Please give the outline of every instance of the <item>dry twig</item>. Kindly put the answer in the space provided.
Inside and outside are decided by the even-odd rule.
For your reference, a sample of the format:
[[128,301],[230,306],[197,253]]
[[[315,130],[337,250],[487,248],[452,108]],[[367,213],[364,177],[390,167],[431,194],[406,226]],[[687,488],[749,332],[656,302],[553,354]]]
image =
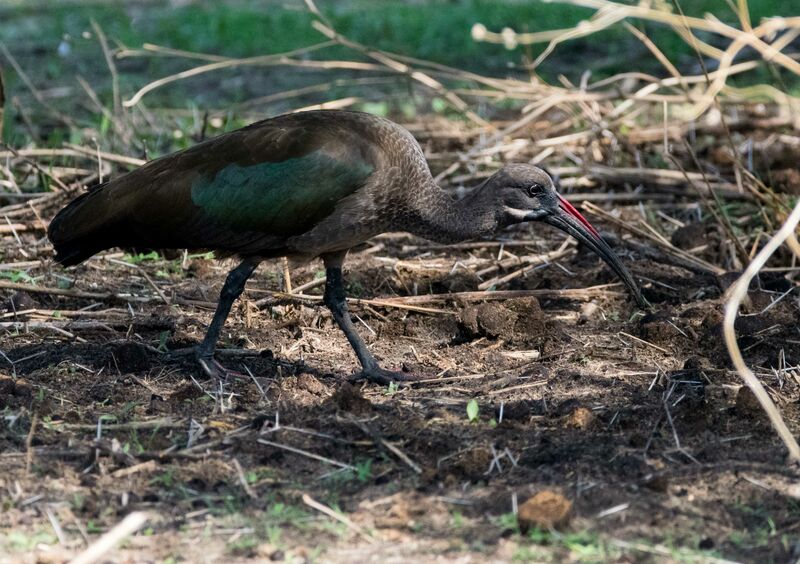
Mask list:
[[305,504],[314,509],[340,522],[358,534],[370,543],[374,543],[375,539],[364,529],[345,516],[335,511],[329,507],[314,500],[307,494],[303,494],[302,499]]
[[726,345],[736,370],[754,394],[771,421],[781,439],[788,449],[790,459],[795,462],[800,462],[800,447],[784,421],[774,403],[758,379],[746,364],[737,343],[734,325],[740,306],[747,293],[751,281],[765,264],[768,259],[783,242],[792,235],[800,222],[800,202],[798,202],[793,211],[780,228],[748,266],[743,274],[731,288],[729,297],[726,303],[723,328]]
[[102,561],[106,554],[125,539],[135,533],[144,526],[148,518],[147,514],[143,512],[134,512],[129,514],[120,522],[96,541],[83,552],[70,562],[73,564],[92,564]]

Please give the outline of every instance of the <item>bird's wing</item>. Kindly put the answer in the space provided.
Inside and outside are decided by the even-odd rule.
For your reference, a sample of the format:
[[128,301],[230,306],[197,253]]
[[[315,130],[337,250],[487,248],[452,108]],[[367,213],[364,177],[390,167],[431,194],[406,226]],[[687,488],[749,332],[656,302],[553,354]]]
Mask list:
[[230,163],[218,170],[197,176],[191,183],[191,201],[205,215],[220,225],[235,231],[257,231],[289,236],[302,233],[330,214],[338,202],[362,186],[374,170],[371,164],[360,159],[344,158],[323,148],[318,148],[307,153],[276,161],[272,160],[251,164]]
[[254,252],[267,249],[280,249],[288,238],[306,232],[333,212],[338,203],[363,187],[375,168],[366,141],[350,128],[306,119],[278,119],[262,122],[153,161],[104,187],[107,214],[117,217],[119,245],[203,248],[234,252]]

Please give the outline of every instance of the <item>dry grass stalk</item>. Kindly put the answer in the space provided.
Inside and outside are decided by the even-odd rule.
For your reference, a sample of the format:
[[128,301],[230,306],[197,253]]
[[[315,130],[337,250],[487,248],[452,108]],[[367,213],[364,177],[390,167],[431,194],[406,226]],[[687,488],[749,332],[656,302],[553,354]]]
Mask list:
[[377,444],[381,446],[393,454],[410,468],[417,474],[422,474],[422,470],[420,466],[410,459],[401,449],[384,438],[371,428],[365,423],[351,417],[350,421],[360,429],[364,434],[368,436]]
[[238,459],[234,457],[230,460],[236,472],[240,484],[247,495],[252,499],[258,499],[258,495],[254,492],[247,480],[244,470],[240,463]]
[[[734,28],[709,15],[704,18],[687,17],[682,14],[675,14],[662,8],[652,8],[641,4],[632,6],[606,0],[551,0],[598,10],[593,17],[580,23],[574,28],[531,33],[517,33],[509,29],[499,33],[489,31],[481,23],[472,27],[474,40],[502,44],[510,48],[547,42],[546,50],[530,65],[533,69],[549,56],[558,44],[574,39],[587,36],[629,19],[638,19],[668,25],[699,52],[720,62],[719,67],[711,76],[696,77],[692,80],[677,73],[677,69],[655,50],[655,45],[640,37],[673,76],[665,81],[654,82],[635,94],[635,99],[652,93],[667,85],[678,85],[685,89],[692,82],[709,83],[707,88],[693,103],[690,119],[695,119],[707,111],[715,102],[718,95],[725,92],[728,78],[736,73],[754,69],[765,63],[774,63],[796,74],[800,74],[800,62],[782,52],[800,32],[800,17],[771,18],[754,28],[746,24],[746,3],[738,8],[743,29]],[[698,39],[696,31],[715,34],[730,40],[727,49],[720,50]],[[749,61],[733,65],[734,59],[744,47],[751,47],[762,56],[762,61],[756,63]],[[779,91],[772,93],[796,110],[800,108],[800,99]],[[764,38],[779,36],[770,44],[766,43]]]
[[112,259],[107,259],[111,262],[137,270],[156,293],[161,301],[166,305],[170,305],[171,301],[155,283],[145,270],[139,265],[123,261]]
[[305,504],[314,509],[340,522],[358,534],[368,542],[372,543],[376,542],[372,535],[363,528],[345,516],[335,511],[329,507],[312,499],[308,494],[303,494],[302,499]]
[[[144,86],[129,99],[122,103],[123,107],[129,108],[138,104],[146,94],[158,88],[170,83],[221,69],[245,66],[260,66],[293,65],[314,68],[364,70],[376,70],[381,67],[374,65],[367,65],[350,61],[308,61],[292,59],[291,57],[304,55],[322,48],[330,46],[331,41],[318,44],[275,55],[258,56],[241,59],[226,59],[186,70],[151,82]],[[139,53],[127,51],[117,55],[121,57],[137,55]]]
[[[662,80],[642,73],[629,72],[577,88],[567,84],[561,87],[515,79],[495,79],[430,62],[372,49],[340,35],[311,1],[308,8],[318,17],[315,27],[332,40],[306,48],[302,54],[316,52],[334,45],[341,45],[374,62],[309,60],[297,61],[291,57],[298,52],[245,59],[236,59],[181,51],[150,45],[139,51],[123,50],[117,56],[177,56],[209,63],[148,84],[126,103],[133,103],[146,93],[165,83],[227,67],[285,64],[321,68],[343,68],[370,72],[382,69],[407,76],[437,93],[484,130],[488,127],[484,119],[469,114],[469,106],[446,82],[454,80],[479,84],[480,88],[458,88],[459,94],[483,98],[494,94],[503,98],[532,100],[518,120],[511,122],[492,135],[479,139],[466,154],[441,155],[442,160],[450,160],[451,166],[438,176],[457,182],[480,178],[475,172],[454,177],[466,161],[484,167],[497,151],[506,159],[526,158],[528,152],[564,152],[591,146],[594,161],[604,158],[603,140],[597,141],[596,126],[605,127],[606,138],[624,137],[617,129],[623,124],[630,127],[636,117],[647,111],[649,102],[668,101],[672,104],[697,105],[699,99],[706,105],[713,84],[726,81],[730,76],[757,69],[764,61],[747,61],[696,76],[683,76],[645,36],[638,35],[671,74]],[[800,65],[781,53],[792,35],[800,29],[798,18],[775,19],[755,28],[737,30],[714,20],[684,17],[650,8],[625,6],[604,0],[577,0],[573,3],[599,9],[598,18],[581,26],[580,33],[590,33],[627,18],[642,18],[670,25],[700,52],[723,57],[727,53],[700,42],[692,33],[696,30],[708,31],[742,42],[790,69]],[[551,112],[582,113],[592,127],[562,135],[507,140],[524,128],[535,127]],[[641,143],[648,134],[657,140],[664,132],[669,140],[714,127],[710,122],[694,123],[685,117],[668,123],[666,128],[641,129],[640,124],[624,135],[631,142]],[[734,184],[713,179],[708,187],[704,181],[693,184],[702,190],[712,190],[725,198],[749,198]],[[516,36],[521,43],[560,40],[569,29],[537,34]],[[263,103],[302,93],[327,91],[324,84],[277,94],[253,103]],[[744,94],[723,90],[710,97],[716,103],[741,101]],[[306,107],[346,107],[361,99],[357,96],[347,97]],[[759,43],[759,36],[785,28],[789,30],[769,46]],[[773,89],[766,93],[784,106],[792,107],[797,100]],[[670,179],[650,176],[641,180],[648,186],[669,186]],[[647,84],[632,93],[623,85],[630,79]],[[608,181],[628,182],[621,170]],[[672,180],[676,188],[684,186],[687,179]],[[688,89],[708,85],[706,93]],[[636,169],[630,169],[631,183],[636,181]],[[579,122],[569,121],[566,125],[573,130]],[[770,204],[770,210],[781,205],[777,201]],[[566,185],[582,180],[569,178]],[[684,193],[671,190],[676,198]],[[748,95],[765,95],[761,90]],[[755,195],[759,200],[764,196],[757,191]],[[747,173],[738,170],[737,178]],[[486,31],[488,41],[494,36]],[[724,122],[722,130],[729,131]]]
[[644,239],[647,239],[678,260],[687,262],[696,268],[699,268],[716,275],[724,274],[725,270],[695,256],[688,252],[678,248],[668,242],[648,231],[641,229],[622,220],[612,215],[593,204],[589,202],[583,202],[582,206],[587,212],[601,217],[611,223]]
[[98,151],[93,148],[89,148],[69,143],[65,143],[65,146],[75,151],[78,155],[82,155],[86,157],[94,158],[98,156],[105,161],[115,162],[136,167],[146,164],[145,160],[103,151]]
[[25,441],[26,449],[26,467],[25,471],[27,475],[30,475],[32,463],[33,463],[34,450],[32,444],[38,422],[38,415],[34,412],[31,418],[30,427]]
[[[394,299],[381,300],[349,298],[346,300],[349,304],[373,306],[386,308],[403,309],[410,311],[435,315],[452,315],[455,313],[445,310],[422,307],[415,305],[392,301]],[[256,301],[257,306],[271,305],[277,300],[284,300],[288,301],[321,303],[324,297],[320,296],[303,294],[297,292],[290,294],[283,292],[267,291],[272,297]]]
[[65,191],[69,191],[69,187],[56,175],[42,167],[36,162],[22,156],[13,148],[1,142],[0,141],[0,146],[6,147],[15,157],[19,158],[39,172],[39,173],[52,179],[61,190]]
[[[138,421],[133,421],[126,423],[104,423],[102,427],[103,431],[115,431],[170,429],[181,429],[186,427],[187,420],[182,418],[174,420],[170,417]],[[97,429],[97,424],[63,423],[57,422],[53,424],[52,428],[56,430],[75,431],[80,430],[89,431]]]
[[70,562],[73,564],[92,564],[102,561],[107,553],[124,540],[135,533],[144,526],[148,519],[147,514],[138,510],[129,514],[120,522],[91,545],[83,552]]
[[[522,266],[513,272],[484,281],[478,285],[478,290],[486,290],[500,286],[528,273],[538,267],[549,264],[558,259],[563,258],[576,252],[574,248],[568,248],[571,239],[567,239],[558,249],[552,252],[541,255],[536,255],[528,257],[521,257],[513,262]],[[488,271],[488,269],[482,272]]]
[[[788,213],[788,198],[772,193],[742,165],[744,151],[733,143],[735,182],[731,175],[649,168],[638,156],[647,152],[646,143],[668,142],[703,133],[730,138],[730,130],[770,129],[775,134],[797,122],[798,99],[769,86],[735,90],[726,84],[732,76],[754,71],[769,61],[796,73],[800,64],[782,52],[800,33],[800,18],[773,19],[753,27],[746,17],[746,3],[740,0],[741,30],[709,18],[690,18],[644,6],[630,6],[604,0],[563,0],[599,10],[593,19],[577,28],[526,34],[492,34],[484,29],[484,39],[506,42],[550,42],[550,46],[538,63],[558,44],[623,21],[670,73],[665,79],[630,71],[592,83],[551,85],[522,79],[486,77],[434,63],[372,49],[340,35],[310,1],[309,5],[318,18],[315,28],[328,37],[327,41],[283,54],[239,59],[176,50],[147,44],[140,50],[119,49],[115,57],[181,57],[202,65],[146,84],[123,104],[115,92],[113,113],[96,101],[95,106],[102,114],[130,118],[138,111],[156,132],[161,130],[154,117],[167,110],[148,110],[140,103],[145,95],[166,84],[222,69],[279,65],[326,70],[346,69],[367,77],[331,80],[254,99],[237,106],[234,110],[332,90],[331,86],[364,86],[407,78],[448,101],[450,106],[470,118],[459,124],[432,124],[424,120],[408,126],[424,145],[430,140],[430,161],[447,187],[484,180],[505,161],[555,162],[565,188],[607,203],[671,202],[657,209],[686,211],[692,187],[719,207],[722,200],[737,200],[742,206],[765,205],[764,232],[769,233]],[[88,146],[67,145],[59,149],[29,149],[0,152],[11,174],[23,178],[33,170],[46,171],[71,192],[113,172],[109,163],[125,167],[142,165],[146,161]],[[396,308],[419,313],[451,315],[455,312],[422,306],[449,301],[484,301],[532,296],[582,299],[625,296],[612,285],[585,289],[512,292],[474,292],[349,301],[367,307]],[[685,77],[651,41],[626,22],[632,18],[667,24],[703,55],[720,61],[718,70]],[[721,274],[725,269],[689,252],[673,247],[664,235],[670,231],[628,224],[588,202],[585,207],[599,216],[647,240],[647,245],[630,245],[652,260],[670,259],[695,271]],[[21,182],[10,182],[8,200],[14,203],[0,208],[0,217],[14,218],[12,228],[0,224],[0,229],[25,234],[24,225],[42,227],[33,219],[66,200],[66,194],[26,194]],[[15,313],[12,328],[42,328],[74,338],[68,330],[120,327],[121,321],[116,314],[61,312],[66,317],[96,318],[84,325],[51,321],[52,312],[40,310]],[[0,289],[19,290],[101,301],[152,302],[157,299],[110,292],[84,292],[0,281]],[[491,123],[471,112],[475,101],[490,98],[520,100],[529,105],[516,118]],[[483,282],[481,290],[525,274],[537,260],[531,256],[505,261],[476,258],[469,268],[485,268],[479,272],[493,276],[501,267],[518,270]],[[294,288],[294,293],[271,292],[261,305],[280,300],[315,303],[321,297],[303,294],[323,280]],[[457,246],[405,245],[401,254],[448,249],[485,250],[499,243],[466,243]],[[746,112],[743,103],[758,96],[774,100],[782,113],[773,116]],[[323,49],[341,45],[351,50],[354,60],[322,60]],[[631,148],[626,167],[599,165],[621,146]],[[720,49],[698,39],[698,30],[730,40]],[[357,95],[313,105],[344,107],[363,99]],[[744,47],[753,47],[759,59],[732,63]],[[609,195],[589,191],[603,183],[628,190]],[[723,118],[711,112],[695,123],[686,110],[704,111],[714,105]],[[116,69],[104,37],[100,42],[113,79]],[[708,170],[709,163],[678,156],[698,171]],[[215,304],[174,298],[173,303],[212,308]],[[759,238],[747,235],[742,244],[757,250]],[[105,164],[95,175],[86,174],[93,160]],[[41,94],[24,74],[20,76],[34,95]],[[661,104],[669,104],[670,114],[662,125]],[[80,159],[77,166],[59,166],[61,159]],[[436,147],[442,139],[451,140],[456,149]],[[790,233],[787,243],[796,253],[800,245]],[[508,247],[530,245],[530,240],[505,243]],[[728,224],[728,245],[738,242]],[[124,140],[124,132],[115,126],[112,132]],[[561,248],[544,255],[554,259]],[[135,112],[125,113],[124,107],[135,106]],[[381,246],[391,239],[379,237]],[[15,203],[32,196],[31,202]],[[222,109],[208,114],[221,116]]]
[[491,130],[495,129],[493,125],[473,112],[465,101],[427,73],[415,69],[386,52],[375,50],[351,40],[338,33],[317,7],[313,0],[305,0],[307,8],[319,19],[311,24],[315,29],[333,41],[354,50],[383,65],[393,71],[407,76],[413,80],[431,89],[440,95],[451,104],[454,108],[476,124]]
[[128,477],[141,472],[153,472],[157,470],[158,466],[155,460],[150,460],[128,467],[122,468],[111,473],[110,476],[118,479]]
[[351,465],[313,453],[305,450],[260,438],[256,442],[265,445],[284,450],[334,466],[345,469],[357,472],[357,468]]
[[671,352],[655,344],[635,336],[621,330],[618,334],[650,347],[661,352],[665,354],[669,354]]
[[[438,93],[456,109],[478,125],[490,129],[494,129],[493,125],[473,112],[465,101],[448,89],[439,81],[433,78],[429,74],[413,69],[408,65],[396,60],[384,52],[372,50],[341,35],[331,27],[318,21],[312,24],[319,32],[340,44],[360,52],[384,65],[392,71],[405,75]],[[311,4],[310,0],[306,1]]]
[[5,95],[5,91],[3,79],[3,73],[2,66],[0,66],[0,140],[2,139],[2,135],[4,123],[4,117]]
[[503,300],[530,297],[563,298],[583,300],[599,297],[622,297],[625,293],[612,291],[609,289],[619,287],[621,283],[613,283],[584,288],[563,289],[516,290],[494,291],[461,292],[387,298],[382,302],[390,304],[417,304],[443,302],[448,301],[465,302]]
[[31,284],[18,283],[7,281],[0,281],[0,289],[5,289],[10,290],[56,295],[99,300],[106,300],[112,297],[114,294],[107,293],[89,292],[72,289],[66,289],[50,287],[38,286]]
[[6,58],[23,83],[28,89],[36,101],[49,113],[56,119],[70,129],[77,128],[78,126],[73,119],[57,110],[50,104],[47,101],[40,91],[35,86],[30,78],[4,44],[0,42],[0,50]]
[[115,117],[119,114],[121,107],[121,102],[119,90],[119,77],[115,62],[108,44],[106,36],[99,24],[93,18],[90,23],[101,46],[105,60],[111,75],[112,89],[113,113]]
[[739,279],[730,289],[730,294],[725,306],[725,313],[723,326],[725,342],[735,368],[747,385],[752,391],[766,413],[788,450],[790,459],[794,462],[800,462],[800,447],[781,416],[779,411],[759,380],[746,364],[736,340],[734,325],[740,306],[746,296],[750,283],[764,265],[768,259],[794,232],[800,222],[800,202],[798,202],[793,211],[781,227],[756,256]]

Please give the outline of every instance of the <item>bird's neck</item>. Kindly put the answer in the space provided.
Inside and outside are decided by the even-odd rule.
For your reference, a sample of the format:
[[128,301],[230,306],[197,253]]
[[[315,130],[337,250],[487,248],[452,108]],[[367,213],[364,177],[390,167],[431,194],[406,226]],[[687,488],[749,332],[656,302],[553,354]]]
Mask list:
[[499,226],[495,211],[489,202],[485,201],[482,191],[478,188],[460,200],[456,200],[444,191],[431,180],[419,193],[420,195],[405,215],[404,219],[407,223],[399,228],[428,239],[442,243],[451,243],[489,236],[494,233]]

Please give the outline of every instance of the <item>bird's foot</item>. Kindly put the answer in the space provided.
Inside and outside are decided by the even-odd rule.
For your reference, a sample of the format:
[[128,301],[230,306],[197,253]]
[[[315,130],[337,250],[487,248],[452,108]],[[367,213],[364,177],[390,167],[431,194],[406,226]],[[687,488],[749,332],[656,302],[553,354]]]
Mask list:
[[417,375],[404,372],[386,370],[376,366],[369,368],[365,368],[360,372],[356,374],[351,378],[351,382],[367,381],[382,385],[398,384],[403,385],[407,385],[421,379],[421,377]]
[[220,380],[226,380],[229,378],[245,378],[247,375],[228,369],[212,357],[198,357],[197,361],[202,369],[210,378]]

